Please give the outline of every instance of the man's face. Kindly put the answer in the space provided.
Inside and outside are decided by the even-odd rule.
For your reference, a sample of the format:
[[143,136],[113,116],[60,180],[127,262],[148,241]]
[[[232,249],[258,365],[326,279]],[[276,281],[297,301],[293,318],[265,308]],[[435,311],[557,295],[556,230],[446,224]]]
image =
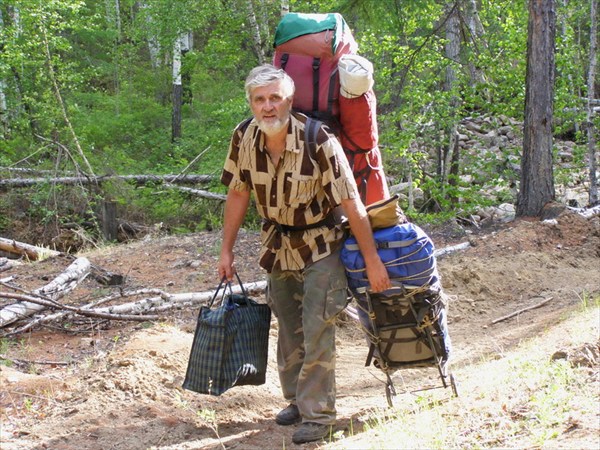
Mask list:
[[252,112],[255,117],[262,132],[270,136],[277,134],[286,126],[289,118],[292,101],[291,97],[285,97],[285,93],[281,81],[277,81],[268,85],[254,88],[250,97],[250,105]]

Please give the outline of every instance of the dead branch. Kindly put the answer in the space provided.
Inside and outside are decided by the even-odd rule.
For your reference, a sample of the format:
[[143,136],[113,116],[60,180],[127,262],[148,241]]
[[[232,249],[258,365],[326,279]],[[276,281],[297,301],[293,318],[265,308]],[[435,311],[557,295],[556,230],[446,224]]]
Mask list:
[[[90,272],[91,264],[87,258],[77,258],[66,270],[49,283],[41,288],[34,291],[34,295],[55,301],[74,289],[77,285],[87,277]],[[0,310],[0,329],[21,319],[32,315],[46,308],[46,306],[31,302],[26,301],[21,303],[15,303],[7,306]]]
[[10,253],[24,256],[33,261],[60,255],[61,253],[57,251],[46,248],[34,246],[29,244],[23,243],[13,240],[0,237],[0,250]]
[[92,309],[80,308],[62,304],[47,298],[40,296],[21,294],[17,294],[4,292],[0,292],[0,298],[9,298],[32,303],[49,308],[59,309],[89,317],[99,318],[113,320],[154,320],[160,318],[156,316],[124,315],[122,314],[111,314],[97,311]]
[[62,361],[58,361],[36,360],[28,360],[17,358],[8,357],[8,356],[4,354],[0,354],[0,359],[20,364],[26,364],[49,365],[69,365],[70,363]]
[[173,188],[181,191],[193,194],[193,195],[212,200],[226,201],[226,195],[212,193],[208,191],[196,189],[180,186],[176,186],[170,183],[164,183],[165,187]]
[[537,304],[518,310],[512,313],[494,320],[490,323],[495,324],[502,321],[503,321],[527,311],[538,308],[542,306],[547,303],[553,299],[553,297],[550,297]]

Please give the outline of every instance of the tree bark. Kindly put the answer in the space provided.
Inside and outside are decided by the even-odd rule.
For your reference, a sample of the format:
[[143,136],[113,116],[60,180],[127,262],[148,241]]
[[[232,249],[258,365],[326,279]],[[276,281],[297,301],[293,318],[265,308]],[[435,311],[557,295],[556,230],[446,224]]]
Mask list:
[[140,10],[146,10],[144,16],[147,27],[147,42],[151,65],[155,69],[161,66],[160,55],[161,49],[159,41],[154,32],[154,20],[152,16],[148,11],[148,4],[143,0],[140,4]]
[[[78,258],[61,274],[48,284],[39,289],[35,290],[34,294],[51,299],[55,301],[74,289],[79,283],[85,279],[90,272],[91,264],[87,258]],[[44,310],[46,306],[30,302],[22,302],[9,305],[0,310],[0,328],[4,327],[19,320],[32,315],[40,311]]]
[[256,55],[257,55],[258,61],[260,65],[264,64],[266,59],[263,49],[259,26],[257,22],[253,4],[251,0],[246,0],[246,17],[248,21],[250,34],[251,34],[253,48]]
[[555,191],[553,178],[552,153],[553,138],[552,133],[554,79],[555,63],[555,32],[556,16],[554,0],[529,0],[529,9],[526,84],[523,152],[521,164],[521,177],[517,203],[516,215],[520,217],[525,216],[539,217],[544,205],[555,198]]
[[173,81],[172,86],[172,134],[171,141],[174,142],[181,138],[181,119],[182,97],[181,65],[181,41],[178,37],[175,41],[173,51],[172,76]]
[[0,237],[0,250],[13,254],[24,256],[33,261],[49,257],[60,255],[60,252],[45,248],[35,246]]
[[593,119],[593,108],[592,104],[595,98],[596,56],[597,58],[597,28],[598,0],[590,0],[591,27],[590,30],[590,45],[589,66],[587,88],[588,88],[587,107],[587,128],[589,163],[589,177],[590,181],[589,200],[590,207],[599,203],[598,192],[598,181],[596,176],[597,166],[596,154],[597,150],[596,141],[596,132]]
[[[478,54],[478,44],[483,41],[482,38],[485,32],[479,16],[477,2],[476,0],[466,0],[465,7],[466,22],[472,46]],[[477,66],[471,57],[468,63],[470,78],[470,82],[471,86],[475,86],[476,84],[484,82],[484,77],[482,72]],[[484,46],[487,47],[487,46],[484,42]]]
[[[5,90],[6,92],[6,83],[4,79],[0,79],[0,137],[5,139],[9,129],[8,124],[8,111]],[[4,23],[2,10],[0,10],[0,30],[4,31]],[[0,44],[0,50],[2,50],[2,44]]]
[[[446,21],[446,37],[447,41],[445,51],[448,62],[446,69],[446,76],[444,86],[445,92],[451,92],[455,89],[457,79],[455,67],[460,63],[460,48],[461,44],[460,35],[460,27],[459,12],[457,3],[448,5],[448,17]],[[460,169],[459,160],[460,160],[458,138],[457,124],[453,123],[448,125],[446,132],[448,136],[448,143],[444,150],[444,155],[443,162],[444,166],[442,172],[443,182],[451,186],[456,185]],[[459,117],[453,112],[458,108],[459,100],[456,95],[452,95],[450,101],[451,117]],[[454,189],[449,196],[450,201],[454,204],[458,202]]]

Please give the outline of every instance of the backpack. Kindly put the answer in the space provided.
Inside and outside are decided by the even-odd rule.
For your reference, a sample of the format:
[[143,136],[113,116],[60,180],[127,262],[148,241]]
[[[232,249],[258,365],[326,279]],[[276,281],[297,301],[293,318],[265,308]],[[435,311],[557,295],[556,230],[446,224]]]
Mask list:
[[[322,121],[328,125],[340,141],[354,174],[362,201],[367,205],[390,196],[381,161],[381,156],[378,146],[378,136],[376,118],[376,104],[374,92],[370,89],[357,95],[353,95],[341,89],[339,68],[357,67],[357,63],[352,58],[358,50],[358,46],[346,22],[339,13],[317,14],[288,13],[281,19],[275,33],[273,65],[286,71],[294,81],[296,88],[292,107],[296,110]],[[344,62],[350,57],[349,63]]]
[[[374,237],[378,254],[386,267],[390,279],[408,286],[438,290],[442,287],[434,253],[436,249],[431,239],[422,229],[415,224],[406,222],[389,227],[374,230]],[[346,269],[349,288],[354,291],[369,286],[365,261],[360,251],[355,236],[349,236],[342,247],[340,257]]]
[[336,132],[339,127],[339,102],[340,84],[337,65],[340,59],[344,54],[356,53],[358,47],[344,19],[338,13],[320,14],[287,13],[281,20],[275,32],[273,65],[287,72],[294,81],[297,95],[294,96],[293,108],[307,115],[323,120]]

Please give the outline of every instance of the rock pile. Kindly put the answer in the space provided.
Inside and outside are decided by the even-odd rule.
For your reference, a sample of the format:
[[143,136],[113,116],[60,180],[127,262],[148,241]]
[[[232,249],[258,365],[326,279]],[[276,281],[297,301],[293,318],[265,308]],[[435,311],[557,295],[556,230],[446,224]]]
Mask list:
[[[476,186],[481,189],[481,193],[500,206],[481,208],[475,215],[475,220],[489,220],[505,222],[513,220],[521,168],[521,157],[523,145],[523,123],[505,116],[493,117],[468,117],[462,120],[457,129],[460,154],[461,173],[460,178],[463,186]],[[556,200],[572,207],[582,207],[588,205],[589,176],[587,148],[572,141],[556,139],[554,143],[554,167]],[[401,203],[408,206],[409,194],[415,209],[422,208],[427,200],[423,191],[419,188],[412,187],[410,182],[393,184],[390,188],[391,192],[399,194],[402,198]],[[423,142],[415,146],[416,151],[423,152],[431,155],[424,163],[426,172],[434,173],[436,160],[435,149],[429,148]],[[491,181],[490,171],[495,171],[499,176]]]

